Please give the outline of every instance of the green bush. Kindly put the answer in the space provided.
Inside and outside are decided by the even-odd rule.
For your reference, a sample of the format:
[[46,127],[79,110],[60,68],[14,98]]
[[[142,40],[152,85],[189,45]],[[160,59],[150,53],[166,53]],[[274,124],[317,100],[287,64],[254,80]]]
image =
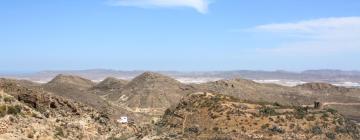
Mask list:
[[318,126],[314,126],[311,130],[312,133],[317,135],[322,134],[322,131],[320,127]]
[[65,137],[63,136],[65,136],[64,133],[63,129],[60,127],[56,127],[55,130],[56,131],[55,136]]
[[338,133],[346,133],[348,131],[346,129],[338,126],[336,126],[335,131]]
[[8,106],[7,114],[8,113],[9,114],[16,115],[20,113],[22,108],[20,105],[16,105],[14,106]]
[[308,111],[308,107],[297,107],[295,110],[295,116],[297,119],[301,119],[305,117]]
[[325,111],[332,113],[330,114],[334,114],[337,113],[337,110],[329,108]]
[[285,131],[281,128],[277,126],[273,126],[272,128],[269,128],[270,131],[280,133],[284,133]]
[[271,125],[269,124],[265,124],[260,127],[263,129],[265,129],[269,127]]
[[6,105],[1,105],[0,108],[0,117],[3,117],[7,114],[6,109]]
[[315,121],[316,120],[315,116],[311,115],[313,116],[309,116],[305,119],[308,121]]
[[263,108],[262,108],[259,110],[260,114],[264,115],[265,116],[272,116],[277,114],[275,110],[273,108],[265,107]]
[[337,136],[333,133],[329,133],[331,132],[327,133],[326,134],[326,135],[329,139],[334,140],[336,137]]
[[324,118],[328,118],[329,116],[325,111],[322,116]]
[[10,103],[14,101],[13,97],[7,96],[5,97],[4,98],[4,102]]

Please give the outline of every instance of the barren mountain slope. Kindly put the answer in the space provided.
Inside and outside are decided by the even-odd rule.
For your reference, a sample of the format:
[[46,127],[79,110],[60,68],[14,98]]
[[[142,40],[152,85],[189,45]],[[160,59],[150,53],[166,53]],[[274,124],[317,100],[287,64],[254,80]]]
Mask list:
[[88,89],[95,85],[92,81],[78,76],[66,75],[61,74],[59,75],[58,75],[49,82],[48,81],[47,85],[59,85],[71,87],[76,88],[83,90],[84,89]]
[[92,89],[88,89],[97,95],[102,96],[113,93],[115,94],[120,92],[123,88],[128,82],[129,81],[114,78],[110,77],[109,77],[105,79],[91,88]]
[[311,140],[336,139],[349,140],[355,140],[360,139],[360,127],[347,120],[341,115],[330,109],[325,110],[292,106],[282,106],[275,104],[267,104],[252,102],[241,100],[228,96],[218,94],[204,93],[199,93],[191,94],[186,97],[175,107],[167,110],[161,120],[154,129],[156,131],[151,135],[146,138],[162,139],[166,138],[175,139],[225,139],[229,140],[234,139],[288,139]]
[[273,84],[262,84],[254,82],[250,80],[240,79],[236,79],[232,80],[223,80],[196,85],[194,86],[200,91],[206,91],[214,93],[218,93],[222,94],[229,95],[243,99],[255,101],[273,102],[277,102],[283,104],[292,105],[290,104],[298,105],[307,104],[311,103],[316,100],[304,93],[292,88]]
[[223,80],[196,85],[193,85],[200,91],[205,91],[222,94],[229,95],[243,99],[254,101],[263,102],[275,102],[286,105],[306,105],[313,104],[314,101],[318,101],[325,107],[330,107],[339,110],[340,113],[353,120],[360,121],[360,112],[356,108],[360,107],[360,89],[340,87],[329,84],[321,83],[310,83],[293,87],[288,87],[272,84],[262,84],[253,82],[253,81],[241,79],[237,79],[233,80]]
[[135,126],[119,125],[112,121],[107,113],[102,113],[93,108],[81,103],[50,94],[45,91],[35,89],[31,89],[20,86],[16,83],[8,82],[1,82],[0,85],[0,139],[16,140],[21,139],[71,139],[75,140],[80,139],[106,139],[112,137],[123,137],[134,136],[137,128]]
[[321,102],[324,107],[329,107],[333,108],[337,110],[342,114],[351,119],[356,120],[360,122],[360,113],[359,109],[360,105],[360,89],[354,88],[350,88],[340,87],[325,83],[309,83],[301,85],[294,87],[294,88],[299,89],[310,94],[311,96],[316,98],[319,102]]
[[98,96],[87,91],[96,84],[88,80],[80,77],[74,76],[58,75],[51,81],[50,82],[43,85],[42,86],[45,90],[53,93],[60,96],[75,100],[82,103],[90,105],[95,108],[103,110],[110,108],[110,105],[104,100]]
[[177,103],[185,93],[189,93],[191,89],[187,86],[169,77],[154,73],[146,72],[135,78],[126,85],[123,88],[120,93],[114,93],[107,96],[107,98],[117,104],[125,106],[138,111],[151,111],[147,109],[164,110],[172,105]]

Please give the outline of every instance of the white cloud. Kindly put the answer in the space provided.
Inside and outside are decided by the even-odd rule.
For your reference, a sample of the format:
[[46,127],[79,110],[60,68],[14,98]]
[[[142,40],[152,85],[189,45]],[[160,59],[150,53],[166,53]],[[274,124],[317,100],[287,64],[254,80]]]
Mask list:
[[267,31],[276,32],[288,32],[309,33],[315,33],[325,31],[332,31],[337,30],[350,29],[355,27],[359,28],[360,26],[360,17],[341,17],[339,18],[326,18],[311,20],[303,21],[292,23],[269,24],[265,25],[261,25],[256,27],[257,30]]
[[268,51],[285,54],[293,53],[298,54],[328,54],[347,53],[360,52],[360,17],[339,17],[337,18],[326,18],[310,20],[302,21],[291,23],[281,23],[261,25],[255,27],[251,29],[257,33],[273,33],[270,35],[275,35],[283,38],[279,46],[275,48],[268,49]]
[[188,7],[193,8],[199,12],[205,14],[203,13],[207,13],[208,9],[209,1],[207,0],[113,0],[111,1],[112,5],[127,6],[131,6],[144,8],[153,7],[171,7],[169,8],[176,7]]

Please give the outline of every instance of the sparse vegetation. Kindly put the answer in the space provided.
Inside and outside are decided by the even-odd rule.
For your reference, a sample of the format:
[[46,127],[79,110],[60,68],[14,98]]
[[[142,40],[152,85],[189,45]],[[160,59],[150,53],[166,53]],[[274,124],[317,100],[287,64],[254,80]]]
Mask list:
[[65,135],[64,134],[64,130],[60,127],[56,127],[55,130],[56,131],[55,136],[64,137]]
[[196,127],[191,127],[186,130],[189,132],[194,133],[198,133],[199,131],[200,130]]
[[272,132],[280,133],[284,133],[285,131],[281,128],[277,126],[273,126],[273,127],[268,129]]
[[327,108],[329,109],[326,109],[326,111],[331,113],[332,114],[336,114],[337,112],[337,110],[331,108]]
[[316,135],[322,134],[322,132],[321,127],[317,126],[313,126],[315,127],[312,127],[311,132]]
[[298,119],[303,119],[305,117],[308,112],[308,107],[296,107],[295,112],[295,117]]
[[340,133],[346,133],[347,132],[346,129],[338,126],[336,126],[335,131],[335,132]]
[[14,98],[10,96],[5,96],[3,100],[5,101],[3,102],[10,103],[14,101]]
[[6,107],[7,109],[6,105],[0,105],[0,117],[3,117],[7,114]]
[[305,118],[307,119],[305,120],[310,121],[315,121],[316,119],[314,115],[312,115]]
[[[352,127],[343,117],[332,110],[317,109],[302,107],[291,106],[288,104],[281,105],[282,100],[275,99],[279,102],[271,103],[271,102],[259,104],[256,102],[249,102],[224,95],[200,92],[184,97],[177,106],[161,110],[162,116],[158,123],[153,119],[149,119],[150,124],[142,125],[137,124],[144,118],[148,119],[146,112],[125,114],[131,119],[137,121],[130,124],[125,124],[113,125],[112,114],[105,111],[101,113],[91,108],[84,109],[80,108],[88,105],[80,105],[69,100],[59,98],[42,100],[43,94],[33,96],[29,95],[21,99],[28,101],[15,102],[9,101],[0,107],[0,115],[13,114],[26,114],[22,116],[9,115],[12,124],[23,123],[28,126],[26,119],[31,120],[36,120],[42,123],[50,120],[44,116],[51,116],[50,119],[57,119],[52,122],[51,127],[42,127],[49,128],[50,134],[60,139],[75,139],[88,138],[86,130],[95,130],[94,136],[98,138],[106,138],[110,140],[140,139],[147,135],[158,136],[162,139],[197,139],[201,137],[204,139],[242,139],[250,137],[256,139],[297,139],[315,137],[334,139],[348,138],[357,133],[358,128],[354,128],[354,132],[350,131],[348,127]],[[30,133],[26,129],[23,136],[31,139],[39,137],[38,133]],[[34,102],[41,110],[25,106]],[[92,128],[81,129],[82,123],[91,123],[91,125],[84,124]],[[84,115],[89,117],[91,120],[84,122]],[[71,109],[81,113],[75,116]],[[325,118],[330,121],[325,121],[320,118]],[[229,87],[233,84],[229,82]],[[11,132],[15,129],[11,127]],[[128,128],[131,132],[128,134]]]
[[7,114],[8,112],[8,114],[17,115],[21,112],[22,107],[20,105],[16,105],[14,106],[8,106]]
[[267,123],[267,124],[262,125],[261,128],[264,129],[265,129],[267,128],[271,125]]
[[272,116],[277,114],[275,110],[273,108],[267,107],[263,107],[265,108],[261,108],[259,111],[261,115],[268,116]]
[[328,132],[330,133],[326,133],[326,137],[332,140],[334,140],[336,138],[336,134],[332,133]]

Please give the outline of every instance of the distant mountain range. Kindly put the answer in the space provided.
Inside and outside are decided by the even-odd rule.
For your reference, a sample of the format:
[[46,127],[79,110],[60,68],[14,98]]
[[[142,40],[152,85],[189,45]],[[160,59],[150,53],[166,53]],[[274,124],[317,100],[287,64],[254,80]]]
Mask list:
[[[306,136],[315,139],[333,139],[356,140],[360,138],[360,127],[356,123],[360,122],[360,113],[358,109],[360,105],[360,89],[335,86],[327,83],[307,83],[292,87],[270,84],[262,84],[250,80],[238,78],[218,80],[199,84],[182,83],[166,75],[153,72],[143,72],[131,80],[124,80],[109,76],[102,81],[97,82],[75,75],[59,74],[47,83],[37,83],[25,80],[17,80],[0,78],[0,122],[12,122],[4,125],[0,130],[9,130],[6,135],[0,134],[0,139],[24,139],[33,137],[40,138],[51,135],[55,139],[76,139],[80,138],[91,139],[208,139],[257,139],[259,135],[264,139],[301,139]],[[117,124],[118,119],[125,116],[130,120],[128,124]],[[26,124],[34,124],[33,131],[22,131]],[[178,76],[183,73],[170,72]],[[13,122],[10,118],[18,118]],[[77,72],[83,74],[87,72]]]
[[[322,82],[329,83],[340,86],[355,87],[360,87],[360,71],[353,71],[331,70],[310,70],[299,72],[281,71],[283,70],[273,71],[264,71],[242,70],[238,70],[236,71],[203,71],[191,72],[169,71],[155,71],[158,73],[174,78],[179,81],[185,83],[202,83],[219,80],[226,79],[232,79],[239,78],[253,80],[257,82],[264,83],[274,83],[282,85],[290,86],[294,86],[310,82]],[[121,79],[130,80],[146,71],[124,71],[101,69],[92,69],[90,70],[59,71],[46,71],[24,74],[0,74],[0,77],[9,78],[19,79],[23,79],[43,83],[48,82],[52,79],[59,74],[75,75],[83,77],[91,80],[97,82],[101,81],[107,77],[115,77]]]

